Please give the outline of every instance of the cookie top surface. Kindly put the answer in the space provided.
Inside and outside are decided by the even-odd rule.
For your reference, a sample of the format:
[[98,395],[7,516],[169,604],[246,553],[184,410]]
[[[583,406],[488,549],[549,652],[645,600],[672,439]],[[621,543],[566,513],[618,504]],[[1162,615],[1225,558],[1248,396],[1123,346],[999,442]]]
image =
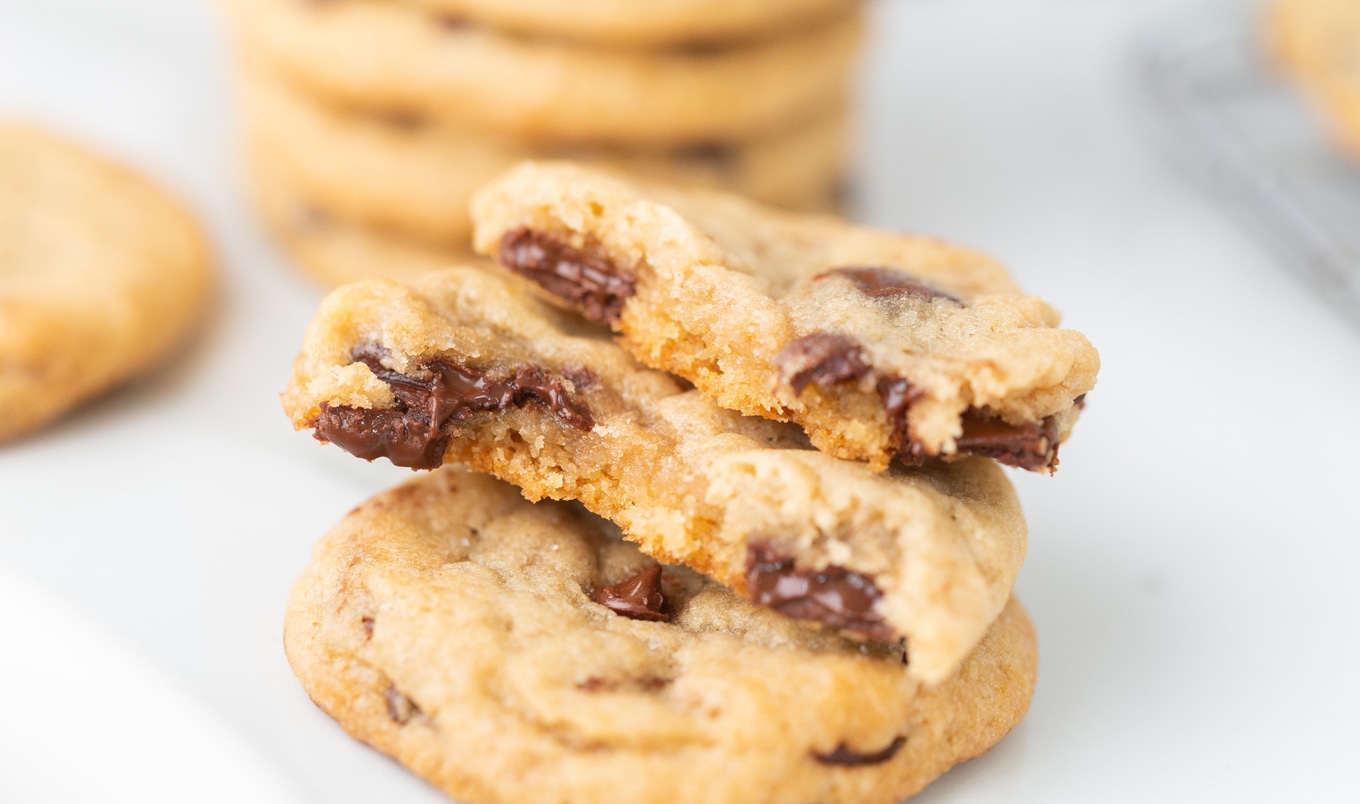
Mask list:
[[[898,802],[957,762],[981,754],[1019,721],[1029,703],[1037,656],[1032,628],[1019,604],[1010,604],[956,673],[929,689],[909,676],[900,649],[862,645],[776,616],[683,567],[657,567],[602,521],[564,503],[526,503],[510,485],[447,467],[402,485],[358,507],[324,538],[291,595],[284,634],[288,657],[309,695],[350,733],[394,756],[453,796],[474,802]],[[635,618],[656,609],[660,618]]]
[[1025,553],[1027,532],[1015,493],[997,464],[980,458],[881,473],[813,450],[798,427],[726,411],[669,375],[639,366],[603,329],[534,299],[527,285],[505,275],[467,268],[431,274],[406,286],[378,280],[345,285],[324,300],[308,331],[282,402],[295,425],[370,461],[380,456],[417,469],[458,462],[515,483],[531,498],[574,499],[613,521],[658,560],[685,564],[787,614],[884,641],[906,636],[913,659],[911,671],[928,681],[943,678],[958,665],[1004,606]]
[[[524,163],[480,191],[473,199],[474,249],[536,283],[553,299],[613,326],[639,361],[683,376],[727,408],[801,424],[820,450],[884,467],[894,458],[914,463],[928,456],[974,453],[1047,472],[1098,371],[1098,354],[1082,334],[1058,328],[1058,313],[1040,299],[1020,293],[1002,267],[985,257],[942,242],[853,226],[837,219],[776,212],[718,192],[680,190],[634,181],[569,163]],[[599,286],[581,280],[587,276],[611,277]]]
[[538,36],[570,39],[625,48],[658,48],[721,43],[767,37],[820,22],[857,4],[860,0],[666,0],[640,5],[632,0],[598,0],[588,3],[565,4],[551,0],[406,0],[410,4],[471,24],[485,24]]
[[314,3],[303,0],[227,0],[241,52],[310,94],[334,104],[407,116],[413,115],[491,133],[520,144],[583,145],[661,149],[766,138],[844,103],[851,91],[864,27],[863,14],[856,6],[823,25],[742,47],[657,51],[630,51],[584,46],[559,40],[519,37],[488,27],[458,25],[400,4],[373,0]]
[[210,258],[204,236],[195,221],[161,189],[139,175],[41,130],[0,121],[0,440],[33,429],[80,402],[149,367],[179,342],[199,317],[209,288]]

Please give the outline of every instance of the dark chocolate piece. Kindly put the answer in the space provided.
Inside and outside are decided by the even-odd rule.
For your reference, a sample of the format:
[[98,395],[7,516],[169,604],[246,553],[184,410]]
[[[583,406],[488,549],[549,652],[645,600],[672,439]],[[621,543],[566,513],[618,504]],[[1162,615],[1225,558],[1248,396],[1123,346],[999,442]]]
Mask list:
[[747,594],[752,601],[795,619],[810,620],[875,639],[888,641],[898,636],[875,609],[882,594],[869,577],[843,568],[832,566],[822,570],[798,570],[792,558],[778,553],[768,544],[748,544],[746,567]]
[[404,725],[414,717],[422,714],[421,710],[413,701],[396,689],[395,685],[389,684],[383,694],[389,716],[394,723]]
[[963,433],[956,441],[958,453],[990,457],[1001,463],[1033,471],[1056,467],[1059,438],[1056,419],[1050,416],[1041,423],[1029,423],[1022,425],[1012,425],[976,409],[969,409],[962,418]]
[[670,615],[662,612],[664,598],[660,591],[661,585],[662,567],[656,565],[631,578],[616,585],[603,587],[595,592],[593,596],[594,601],[623,616],[634,619],[654,621],[669,621]]
[[441,465],[448,438],[438,435],[436,428],[415,418],[407,411],[351,408],[343,406],[332,406],[323,403],[318,417],[313,424],[316,439],[332,443],[369,462],[386,456],[394,465],[418,469],[433,469]]
[[799,396],[809,384],[825,390],[843,382],[858,382],[870,374],[872,367],[867,356],[858,341],[849,335],[830,332],[818,332],[794,340],[776,356],[775,361],[786,381]]
[[503,267],[534,282],[575,307],[585,317],[595,322],[613,323],[617,321],[626,302],[633,294],[637,283],[636,277],[599,258],[593,257],[545,233],[525,228],[520,228],[506,233],[501,240],[498,251],[498,260]]
[[832,276],[841,276],[849,280],[867,296],[871,298],[889,298],[903,296],[929,301],[940,299],[948,301],[960,307],[964,306],[963,302],[954,296],[931,286],[908,274],[896,269],[880,267],[845,267],[832,269],[818,275],[815,279],[820,279]]
[[585,431],[594,427],[593,416],[585,403],[573,402],[562,379],[533,365],[522,365],[511,376],[495,380],[484,371],[436,359],[425,364],[416,375],[406,375],[384,367],[380,361],[387,353],[384,347],[366,344],[353,348],[352,360],[366,364],[376,377],[389,385],[398,401],[396,409],[363,409],[323,404],[314,426],[316,438],[333,443],[367,461],[386,456],[393,464],[421,470],[439,467],[453,427],[483,412],[496,412],[533,403],[541,404],[568,425]]
[[903,736],[898,736],[887,747],[880,751],[869,754],[862,754],[849,750],[844,743],[840,743],[835,750],[828,754],[813,753],[814,758],[819,762],[830,765],[861,766],[879,764],[889,761],[906,744],[907,738]]
[[897,376],[887,376],[877,379],[876,388],[884,406],[887,424],[890,432],[889,445],[898,460],[906,465],[921,465],[927,457],[921,444],[911,437],[907,416],[910,405],[922,397],[925,393],[905,379]]

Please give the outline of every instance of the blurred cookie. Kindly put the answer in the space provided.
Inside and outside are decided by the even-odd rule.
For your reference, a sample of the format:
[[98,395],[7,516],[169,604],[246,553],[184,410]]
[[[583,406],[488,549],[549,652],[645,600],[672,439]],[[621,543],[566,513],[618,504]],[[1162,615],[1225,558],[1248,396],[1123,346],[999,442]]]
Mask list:
[[[354,221],[410,237],[470,250],[471,226],[468,208],[473,191],[529,155],[544,155],[548,149],[523,146],[498,138],[409,117],[343,112],[307,97],[260,71],[248,71],[241,82],[249,146],[278,166],[298,192]],[[777,206],[824,211],[833,205],[844,176],[849,147],[848,114],[840,108],[770,138],[726,147],[694,148],[657,154],[580,150],[577,157],[629,173],[682,184],[723,187]]]
[[1029,705],[1037,673],[1034,629],[1021,606],[1012,600],[958,670],[931,688],[918,683],[900,646],[864,645],[776,616],[685,568],[655,565],[600,520],[561,503],[528,504],[510,485],[447,468],[397,487],[357,508],[321,540],[289,599],[284,640],[289,660],[308,694],[350,734],[395,758],[454,798],[477,804],[623,801],[632,804],[835,804],[897,804],[955,764],[984,753],[1020,721]]
[[405,285],[375,280],[344,286],[325,298],[306,336],[282,402],[294,425],[369,461],[383,456],[395,464],[424,470],[455,462],[517,484],[529,498],[574,499],[620,525],[628,537],[661,562],[682,563],[781,613],[874,640],[907,639],[913,675],[935,682],[953,672],[1004,606],[1026,550],[1027,531],[1016,495],[999,465],[980,458],[877,473],[864,463],[840,460],[810,448],[798,427],[729,412],[663,372],[642,368],[600,327],[534,299],[527,284],[499,272],[455,267]]
[[981,455],[1029,470],[1052,472],[1058,451],[1095,381],[1100,359],[1082,334],[1058,328],[1059,313],[1038,298],[1021,294],[1002,267],[981,255],[939,241],[858,227],[833,218],[780,213],[719,192],[686,191],[635,182],[569,163],[528,163],[487,186],[474,199],[475,249],[535,283],[556,301],[613,326],[638,361],[686,378],[727,409],[802,425],[817,448],[841,458],[870,461],[879,470],[895,459],[911,465],[935,456]]
[[547,38],[563,38],[621,48],[656,48],[738,41],[777,36],[794,29],[806,28],[845,12],[861,0],[671,0],[641,4],[633,0],[596,0],[592,2],[568,4],[555,0],[404,0],[407,4],[450,18]]
[[0,122],[0,440],[11,438],[48,422],[77,404],[151,368],[180,342],[201,318],[209,287],[211,261],[207,242],[196,221],[175,201],[145,177],[45,132],[22,125]]
[[455,22],[381,0],[343,0],[319,3],[303,0],[227,0],[244,54],[309,93],[336,105],[448,122],[450,126],[499,133],[523,141],[670,148],[768,137],[841,106],[850,91],[863,27],[863,13],[857,8],[808,32],[738,48],[637,52],[599,50],[551,40],[520,38],[491,29]]
[[492,262],[471,254],[467,248],[439,247],[413,240],[390,231],[357,223],[330,207],[306,197],[283,176],[286,171],[256,153],[250,163],[249,190],[256,210],[266,228],[294,265],[319,283],[331,287],[368,278],[387,278],[406,283],[432,271],[445,269],[454,264],[465,265],[483,264],[494,270]]
[[1297,82],[1327,122],[1336,141],[1350,153],[1353,159],[1360,160],[1360,3],[1355,0],[1276,0],[1269,8],[1267,36],[1276,61]]

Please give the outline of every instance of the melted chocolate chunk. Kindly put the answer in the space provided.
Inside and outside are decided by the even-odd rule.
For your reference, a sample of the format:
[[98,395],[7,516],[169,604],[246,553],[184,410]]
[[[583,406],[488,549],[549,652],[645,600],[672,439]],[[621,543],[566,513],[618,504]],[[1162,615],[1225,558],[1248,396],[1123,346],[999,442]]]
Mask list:
[[886,420],[890,431],[889,446],[899,461],[906,465],[921,465],[927,456],[921,444],[911,437],[907,414],[910,406],[924,395],[924,391],[914,386],[904,378],[893,376],[884,376],[877,381],[876,388],[884,405]]
[[840,276],[846,278],[870,298],[889,298],[903,296],[929,301],[942,299],[960,307],[964,306],[962,301],[956,297],[931,286],[912,276],[896,269],[880,267],[846,267],[828,270],[814,278],[820,279],[832,276]]
[[858,382],[870,374],[872,367],[867,356],[858,341],[849,335],[829,332],[818,332],[797,339],[780,351],[775,361],[786,381],[799,396],[809,384],[825,390],[843,382]]
[[670,615],[661,611],[665,601],[660,589],[662,573],[662,569],[658,564],[617,585],[604,587],[596,591],[593,596],[594,601],[623,616],[634,619],[654,621],[669,621]]
[[439,27],[446,31],[462,31],[474,27],[474,23],[471,18],[462,15],[447,13],[434,15],[434,20]]
[[389,684],[384,693],[384,698],[390,719],[396,723],[404,725],[414,717],[422,714],[420,708],[410,699],[396,689],[395,685]]
[[757,604],[769,607],[790,618],[815,621],[836,628],[861,634],[870,638],[888,641],[896,638],[897,634],[875,610],[881,594],[869,577],[833,565],[823,570],[798,570],[792,558],[780,554],[765,544],[748,544],[746,577],[748,597]]
[[849,750],[844,743],[839,744],[835,750],[827,754],[813,753],[814,758],[819,762],[830,765],[861,766],[878,764],[888,761],[906,744],[907,738],[903,736],[898,736],[885,749],[869,754],[862,754]]
[[592,413],[584,403],[573,402],[561,378],[533,365],[522,365],[512,376],[496,379],[482,371],[442,360],[429,361],[414,375],[406,375],[384,367],[380,361],[387,353],[384,348],[366,343],[353,349],[352,360],[366,364],[378,379],[388,384],[397,400],[396,409],[364,409],[324,404],[313,426],[317,439],[330,442],[368,461],[385,456],[395,465],[430,470],[441,465],[452,428],[484,412],[496,412],[533,403],[540,404],[570,426],[587,431],[594,426]]
[[626,302],[633,294],[637,283],[636,277],[619,269],[605,260],[590,256],[548,234],[524,228],[506,232],[499,245],[498,260],[505,268],[530,280],[572,305],[588,319],[598,322],[613,323],[617,321]]
[[374,618],[370,616],[365,616],[361,618],[361,623],[364,630],[366,639],[372,639],[375,622]]
[[433,469],[440,465],[449,438],[438,435],[437,430],[428,423],[417,420],[406,411],[365,409],[335,406],[323,403],[318,417],[313,424],[315,438],[332,443],[369,462],[386,456],[394,465],[418,469]]
[[1012,425],[972,408],[963,415],[963,434],[956,440],[958,453],[990,457],[1001,463],[1033,471],[1056,467],[1059,438],[1056,419],[1050,416],[1041,423],[1029,423],[1022,425]]

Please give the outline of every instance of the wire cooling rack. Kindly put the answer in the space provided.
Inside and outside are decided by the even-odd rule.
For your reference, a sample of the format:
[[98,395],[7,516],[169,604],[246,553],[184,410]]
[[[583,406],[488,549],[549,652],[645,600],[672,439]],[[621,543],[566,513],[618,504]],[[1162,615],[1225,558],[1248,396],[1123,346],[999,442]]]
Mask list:
[[1274,255],[1278,262],[1320,295],[1360,330],[1360,167],[1344,159],[1327,139],[1321,123],[1298,95],[1269,65],[1259,30],[1250,26],[1248,4],[1234,3],[1215,15],[1189,20],[1145,38],[1138,50],[1138,74],[1153,114],[1154,129],[1166,151],[1183,170]]

